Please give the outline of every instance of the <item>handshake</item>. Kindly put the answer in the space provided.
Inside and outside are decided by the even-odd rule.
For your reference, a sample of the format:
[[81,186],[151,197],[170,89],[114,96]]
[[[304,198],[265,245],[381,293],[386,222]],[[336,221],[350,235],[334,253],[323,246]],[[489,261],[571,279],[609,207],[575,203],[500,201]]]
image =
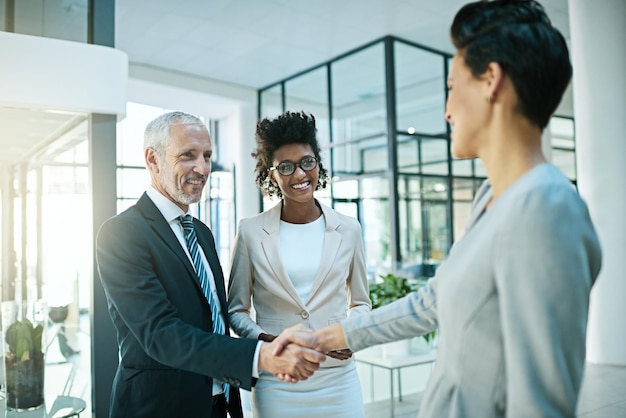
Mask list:
[[308,378],[318,369],[327,356],[343,360],[351,357],[352,352],[348,349],[344,334],[340,324],[335,324],[328,327],[315,331],[309,329],[301,325],[297,325],[286,329],[276,338],[261,338],[267,342],[261,345],[259,357],[259,369],[273,373],[282,381],[294,383]]

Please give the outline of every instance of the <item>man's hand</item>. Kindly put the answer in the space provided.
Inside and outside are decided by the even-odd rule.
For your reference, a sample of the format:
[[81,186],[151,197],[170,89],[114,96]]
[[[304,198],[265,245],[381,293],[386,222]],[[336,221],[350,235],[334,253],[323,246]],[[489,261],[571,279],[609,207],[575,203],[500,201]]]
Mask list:
[[[278,355],[284,350],[294,344],[313,349],[321,353],[325,353],[334,358],[346,359],[351,356],[351,351],[347,348],[347,343],[341,325],[338,323],[313,332],[301,326],[292,327],[287,329],[276,338],[271,345],[275,347],[274,354]],[[294,382],[300,379],[288,373],[281,372],[275,375],[281,380],[287,382]]]
[[[319,368],[319,364],[326,359],[324,355],[307,347],[313,345],[314,341],[312,331],[302,326],[296,326],[287,329],[271,343],[263,343],[260,349],[259,360],[259,369],[268,371],[278,376],[286,376],[281,380],[293,383],[301,380],[305,380],[309,377]],[[301,342],[302,346],[288,343],[291,339]],[[277,341],[282,341],[280,348]]]

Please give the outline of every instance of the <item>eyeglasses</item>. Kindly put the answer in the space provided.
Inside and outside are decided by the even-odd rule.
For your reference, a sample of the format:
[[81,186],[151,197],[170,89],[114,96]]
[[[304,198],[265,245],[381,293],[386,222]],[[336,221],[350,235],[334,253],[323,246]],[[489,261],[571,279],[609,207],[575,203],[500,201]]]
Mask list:
[[292,175],[295,171],[298,165],[302,170],[306,171],[310,171],[314,169],[317,165],[318,160],[314,157],[310,156],[305,156],[298,162],[294,162],[287,160],[281,162],[275,166],[269,167],[270,170],[277,170],[281,175],[286,176]]

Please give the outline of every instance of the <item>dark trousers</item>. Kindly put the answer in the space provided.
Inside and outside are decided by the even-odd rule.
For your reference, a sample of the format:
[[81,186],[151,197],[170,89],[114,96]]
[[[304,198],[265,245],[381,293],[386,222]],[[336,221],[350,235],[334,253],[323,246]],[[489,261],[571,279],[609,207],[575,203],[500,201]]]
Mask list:
[[225,396],[222,394],[213,397],[213,401],[211,418],[226,418],[227,414],[227,404]]

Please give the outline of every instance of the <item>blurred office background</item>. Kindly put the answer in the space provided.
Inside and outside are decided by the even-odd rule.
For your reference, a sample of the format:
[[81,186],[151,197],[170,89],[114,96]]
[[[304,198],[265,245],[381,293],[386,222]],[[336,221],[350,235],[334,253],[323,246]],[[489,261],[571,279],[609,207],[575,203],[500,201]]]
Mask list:
[[[94,264],[94,237],[102,221],[132,205],[150,183],[143,162],[143,129],[150,120],[169,109],[196,114],[206,122],[215,145],[213,172],[202,201],[192,210],[212,228],[226,274],[237,222],[277,202],[262,198],[254,183],[252,152],[256,120],[288,110],[304,110],[316,116],[325,164],[332,178],[330,187],[317,195],[320,200],[358,219],[362,225],[370,281],[389,272],[409,278],[430,278],[456,240],[461,238],[474,193],[487,174],[479,160],[455,160],[449,153],[449,128],[444,121],[447,71],[453,48],[448,39],[449,24],[464,0],[359,0],[306,2],[299,0],[182,0],[0,0],[0,151],[1,300],[43,298],[62,315],[64,346],[54,343],[50,363],[67,364],[74,394],[87,399],[94,416],[105,417],[117,358],[115,336]],[[624,43],[626,39],[626,1],[546,0],[540,2],[569,42],[575,77],[544,134],[544,153],[563,170],[588,203],[604,249],[603,271],[593,293],[588,336],[588,362],[599,365],[626,366],[626,330],[620,322],[626,314],[626,260],[620,253],[626,246],[626,188],[620,185],[626,170],[620,157],[626,153],[622,133],[626,131],[626,85]],[[419,391],[428,375],[424,377],[407,390]],[[375,384],[362,374],[365,386]],[[58,325],[50,338],[59,338]]]

